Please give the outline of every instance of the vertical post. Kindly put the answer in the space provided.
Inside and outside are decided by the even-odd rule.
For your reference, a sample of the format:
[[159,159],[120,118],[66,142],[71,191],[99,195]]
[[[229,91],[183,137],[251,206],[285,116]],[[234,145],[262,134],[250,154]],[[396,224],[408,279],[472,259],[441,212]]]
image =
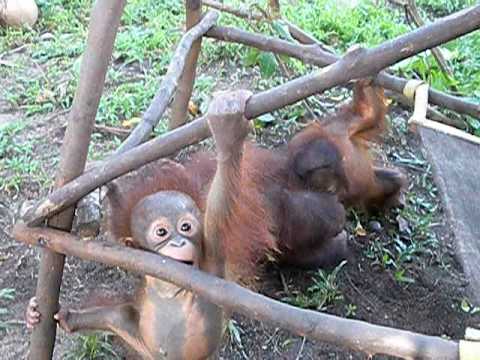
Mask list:
[[281,17],[280,2],[279,0],[269,0],[269,4],[270,16],[271,16],[273,20],[279,19]]
[[[61,150],[61,158],[56,178],[55,186],[59,187],[80,175],[84,170],[91,136],[108,66],[112,55],[113,47],[121,16],[126,0],[97,0],[92,9],[89,26],[88,40],[82,61],[79,82],[69,116],[68,124]],[[64,266],[64,256],[47,250],[43,250],[39,271],[36,294],[39,305],[39,310],[42,315],[42,321],[35,328],[31,336],[29,359],[34,360],[46,360],[52,358],[56,332],[56,324],[52,316],[58,311],[58,301]],[[75,210],[73,206],[50,219],[49,226],[63,230],[70,231]]]
[[[188,114],[188,106],[192,92],[195,78],[197,62],[201,47],[201,43],[202,39],[201,38],[194,43],[186,60],[185,71],[180,79],[176,94],[171,107],[171,118],[169,124],[169,129],[171,130],[180,126],[186,122]],[[185,0],[186,16],[186,28],[187,30],[193,27],[201,20],[202,14],[202,0]]]

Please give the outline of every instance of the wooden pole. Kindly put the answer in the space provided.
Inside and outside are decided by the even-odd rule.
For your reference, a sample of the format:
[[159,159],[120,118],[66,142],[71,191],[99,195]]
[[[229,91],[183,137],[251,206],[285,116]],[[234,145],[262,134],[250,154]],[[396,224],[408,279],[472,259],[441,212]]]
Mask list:
[[[13,232],[14,237],[18,240],[31,245],[41,246],[68,255],[76,256],[85,260],[96,261],[112,266],[118,266],[128,270],[159,278],[195,292],[200,296],[224,308],[226,312],[234,311],[260,321],[267,321],[302,336],[363,352],[369,355],[382,354],[411,359],[430,359],[457,360],[459,355],[458,342],[440,338],[372,324],[363,321],[347,319],[314,311],[302,309],[276,301],[235,284],[216,277],[174,260],[155,254],[118,245],[95,241],[85,242],[67,233],[49,229],[29,228],[23,225],[15,225]],[[471,342],[472,346],[480,347],[480,343]]]
[[[171,116],[169,124],[169,129],[173,129],[185,124],[188,116],[188,106],[193,89],[196,72],[196,68],[199,55],[201,48],[201,43],[202,39],[200,37],[193,45],[189,53],[183,75],[180,79],[178,89],[171,107]],[[201,20],[202,14],[202,0],[185,0],[186,18],[186,26],[187,30],[193,27]]]
[[[92,10],[89,27],[89,31],[86,50],[83,56],[79,83],[74,99],[64,140],[61,151],[61,158],[55,186],[60,187],[77,177],[83,172],[86,161],[90,139],[94,124],[99,101],[103,90],[105,76],[112,53],[113,46],[125,1],[109,0],[98,0]],[[39,310],[44,316],[43,321],[32,331],[29,355],[29,359],[44,360],[52,358],[56,334],[56,324],[52,316],[58,311],[58,301],[64,266],[64,255],[43,249],[39,271],[36,294],[39,304]],[[70,207],[49,220],[49,226],[64,230],[70,231],[74,214],[74,207]]]

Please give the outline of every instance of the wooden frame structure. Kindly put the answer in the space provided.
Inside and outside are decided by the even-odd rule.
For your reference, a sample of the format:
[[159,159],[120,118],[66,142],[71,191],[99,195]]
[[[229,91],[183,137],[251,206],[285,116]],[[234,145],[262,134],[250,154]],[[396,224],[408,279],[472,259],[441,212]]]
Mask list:
[[[290,32],[300,43],[290,42],[237,29],[217,26],[218,12],[202,13],[202,2],[198,0],[185,0],[188,30],[182,38],[166,74],[152,103],[145,113],[141,122],[113,155],[84,172],[87,151],[115,39],[126,0],[102,0],[96,2],[92,10],[86,50],[82,61],[80,79],[71,111],[63,145],[55,190],[36,204],[14,228],[13,235],[17,240],[43,248],[36,295],[39,300],[39,310],[43,317],[41,324],[31,334],[30,359],[51,359],[57,330],[52,316],[57,310],[65,254],[121,267],[167,280],[197,293],[227,309],[275,323],[298,334],[361,351],[371,355],[378,353],[408,358],[438,359],[456,359],[470,349],[480,352],[480,343],[465,341],[458,342],[370,324],[297,308],[267,298],[227,281],[219,279],[164,257],[116,245],[108,245],[95,242],[81,242],[70,234],[75,205],[81,198],[105,183],[158,158],[169,156],[184,147],[193,144],[210,136],[205,117],[185,124],[188,103],[192,92],[196,65],[203,36],[252,46],[262,50],[290,56],[324,68],[253,96],[247,104],[246,117],[251,119],[358,78],[374,75],[374,81],[388,89],[401,93],[407,81],[389,74],[384,69],[400,61],[480,28],[480,5],[469,8],[370,49],[355,47],[340,58],[324,49],[316,40],[293,25],[289,25]],[[480,106],[453,96],[430,90],[430,102],[471,116],[480,117]],[[145,143],[175,95],[170,126],[176,129]],[[228,11],[232,9],[210,0],[204,1],[210,5]]]

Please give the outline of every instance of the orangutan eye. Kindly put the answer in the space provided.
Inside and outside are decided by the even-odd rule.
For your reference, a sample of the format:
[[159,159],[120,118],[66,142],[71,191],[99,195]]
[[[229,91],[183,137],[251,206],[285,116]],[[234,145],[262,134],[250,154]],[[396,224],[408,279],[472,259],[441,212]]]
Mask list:
[[182,232],[186,232],[190,231],[192,227],[190,223],[189,223],[186,222],[181,225],[181,230]]
[[165,237],[168,233],[168,232],[165,228],[161,227],[162,228],[157,228],[155,232],[156,236],[161,237]]

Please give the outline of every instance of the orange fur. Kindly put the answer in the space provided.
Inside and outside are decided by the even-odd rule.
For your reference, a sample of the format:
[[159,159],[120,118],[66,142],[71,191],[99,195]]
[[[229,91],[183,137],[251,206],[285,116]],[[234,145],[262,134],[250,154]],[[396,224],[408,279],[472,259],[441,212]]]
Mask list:
[[[349,186],[338,196],[347,203],[357,203],[370,202],[383,195],[377,183],[375,170],[368,152],[368,141],[376,139],[384,128],[384,120],[386,109],[382,89],[370,86],[366,81],[359,81],[355,88],[354,100],[321,123],[315,122],[301,132],[289,143],[288,150],[271,150],[258,148],[248,141],[244,143],[242,160],[238,169],[233,169],[235,175],[228,178],[233,183],[225,184],[228,193],[232,193],[233,202],[226,211],[230,212],[223,223],[215,224],[215,234],[221,242],[229,275],[252,275],[257,268],[258,263],[269,252],[284,251],[283,259],[291,257],[294,263],[305,254],[314,253],[321,259],[322,245],[326,244],[344,228],[344,211],[336,196],[307,188],[294,174],[292,159],[297,152],[316,139],[325,139],[340,150],[342,163]],[[206,199],[216,168],[215,155],[203,152],[194,155],[182,165],[169,160],[162,160],[139,169],[136,174],[126,176],[116,180],[108,195],[110,210],[108,228],[115,239],[131,236],[129,220],[133,206],[144,196],[161,190],[174,190],[186,193],[195,201],[201,212],[205,215]],[[301,215],[290,221],[292,211],[307,213],[304,220]],[[314,256],[308,266],[316,265]],[[343,245],[338,244],[340,251]]]
[[[155,192],[169,190],[184,192],[193,199],[203,214],[205,213],[206,197],[216,169],[216,161],[213,153],[201,152],[195,154],[182,164],[169,160],[161,160],[145,165],[133,173],[124,176],[116,180],[108,186],[107,201],[108,212],[107,219],[107,231],[113,239],[120,240],[131,236],[130,223],[130,217],[133,207],[144,197]],[[266,252],[276,251],[277,247],[276,239],[273,234],[273,221],[262,190],[257,184],[262,183],[263,176],[261,167],[256,169],[254,160],[259,149],[246,142],[241,168],[239,170],[239,183],[229,185],[238,191],[229,221],[221,225],[219,235],[223,242],[223,247],[225,251],[226,263],[230,265],[229,274],[244,277],[252,276],[259,261],[264,258]]]
[[[369,150],[369,142],[379,140],[386,127],[385,117],[387,110],[383,89],[373,85],[367,80],[360,80],[355,84],[353,100],[334,113],[314,122],[294,137],[289,144],[289,153],[291,161],[302,149],[313,141],[323,139],[333,145],[340,152],[342,165],[347,182],[346,188],[338,194],[342,201],[351,205],[357,205],[368,208],[372,206],[382,205],[386,203],[390,195],[394,196],[397,194],[387,194],[376,173]],[[402,176],[398,173],[398,178],[393,182],[404,183]]]

